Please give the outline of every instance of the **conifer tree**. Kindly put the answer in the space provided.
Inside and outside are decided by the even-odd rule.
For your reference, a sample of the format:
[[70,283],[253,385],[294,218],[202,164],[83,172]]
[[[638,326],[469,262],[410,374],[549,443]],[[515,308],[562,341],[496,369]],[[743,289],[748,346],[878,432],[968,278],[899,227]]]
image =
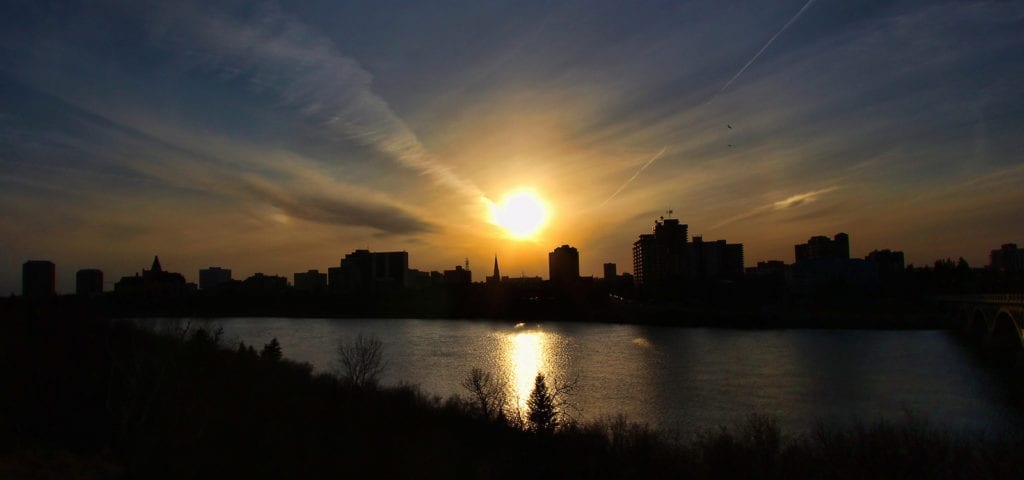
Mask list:
[[527,417],[531,430],[539,434],[549,434],[553,433],[557,426],[557,413],[553,396],[548,390],[543,373],[538,373],[535,379],[535,386],[527,401],[528,414]]
[[260,354],[260,358],[275,361],[282,359],[282,350],[279,342],[275,337],[267,344],[265,344],[263,349]]

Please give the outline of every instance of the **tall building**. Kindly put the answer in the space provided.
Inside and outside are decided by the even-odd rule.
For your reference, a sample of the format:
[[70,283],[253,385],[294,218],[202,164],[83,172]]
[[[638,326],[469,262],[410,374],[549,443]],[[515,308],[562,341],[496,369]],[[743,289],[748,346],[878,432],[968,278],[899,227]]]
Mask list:
[[199,286],[201,290],[208,290],[215,289],[220,286],[231,282],[232,278],[232,270],[218,267],[210,267],[208,268],[199,270]]
[[569,283],[574,282],[579,279],[579,254],[577,249],[566,244],[558,247],[549,253],[549,278],[552,283]]
[[1024,249],[1019,249],[1015,243],[1002,244],[1000,249],[990,251],[990,262],[989,267],[997,271],[1006,272],[1024,272]]
[[679,219],[669,219],[657,220],[652,234],[641,234],[633,246],[633,272],[635,283],[647,289],[657,289],[670,288],[674,285],[680,284],[685,279],[688,256],[687,245],[688,225],[679,223]]
[[76,272],[76,294],[82,296],[95,296],[103,293],[103,274],[101,270],[95,269],[81,269]]
[[339,263],[339,267],[332,267],[328,269],[328,284],[332,290],[353,291],[368,291],[391,288],[402,288],[407,284],[406,279],[408,271],[408,253],[403,251],[399,252],[373,252],[363,249],[358,249],[346,255]]
[[30,260],[23,263],[22,276],[22,296],[35,299],[45,299],[56,295],[55,286],[55,264],[46,260]]
[[615,279],[617,276],[617,267],[615,263],[603,263],[603,279],[608,280]]
[[688,278],[692,280],[705,280],[723,278],[737,278],[742,276],[744,267],[743,244],[730,244],[723,240],[704,242],[702,236],[694,236],[689,246]]
[[312,269],[302,273],[295,273],[293,276],[293,284],[296,291],[317,292],[325,289],[327,285],[327,273],[320,273],[318,270]]
[[830,259],[850,259],[850,251],[849,236],[845,233],[838,233],[831,239],[825,236],[814,236],[809,239],[807,243],[795,245],[795,261],[800,262],[805,260]]

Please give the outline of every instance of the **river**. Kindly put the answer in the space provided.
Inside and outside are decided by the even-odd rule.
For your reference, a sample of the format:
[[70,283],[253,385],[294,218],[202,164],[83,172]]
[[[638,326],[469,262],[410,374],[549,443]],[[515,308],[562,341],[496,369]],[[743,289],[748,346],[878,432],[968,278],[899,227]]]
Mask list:
[[953,430],[998,433],[1020,428],[1024,415],[1012,405],[998,375],[984,368],[953,336],[943,331],[782,330],[694,329],[632,325],[569,323],[517,324],[489,321],[395,319],[391,320],[260,318],[230,318],[210,320],[170,319],[173,327],[189,323],[223,329],[223,343],[234,345],[241,341],[259,347],[277,337],[287,358],[312,364],[317,371],[335,371],[337,346],[362,334],[381,338],[387,363],[382,380],[383,384],[413,383],[432,396],[466,395],[460,384],[472,367],[479,367],[506,378],[520,405],[524,405],[538,371],[559,382],[577,382],[571,401],[578,408],[572,415],[584,421],[623,413],[629,420],[687,433],[736,424],[752,412],[773,415],[787,433],[804,431],[820,421],[844,426],[856,421],[901,420],[908,413]]

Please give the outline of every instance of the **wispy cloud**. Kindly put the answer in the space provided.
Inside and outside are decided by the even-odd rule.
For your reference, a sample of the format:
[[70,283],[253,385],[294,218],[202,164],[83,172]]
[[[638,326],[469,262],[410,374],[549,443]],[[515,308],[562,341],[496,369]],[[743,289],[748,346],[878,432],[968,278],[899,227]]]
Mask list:
[[326,137],[355,142],[374,148],[404,166],[422,173],[438,184],[472,197],[480,196],[480,190],[471,182],[459,176],[430,153],[386,101],[372,90],[373,76],[354,59],[342,55],[328,38],[281,11],[271,3],[264,3],[252,17],[229,17],[221,12],[198,9],[170,16],[170,20],[154,30],[154,34],[176,44],[185,51],[193,52],[192,57],[197,63],[216,69],[220,78],[227,80],[244,79],[253,88],[275,95],[283,107],[290,109],[306,120],[309,127]]
[[[247,205],[269,205],[292,217],[337,227],[363,227],[393,234],[410,234],[434,231],[436,226],[383,193],[341,181],[322,172],[317,163],[290,152],[265,149],[212,134],[203,134],[163,123],[151,116],[145,121],[130,123],[36,92],[34,101],[64,113],[59,132],[49,132],[53,126],[31,125],[20,143],[9,145],[8,154],[30,154],[41,161],[39,148],[33,146],[45,141],[49,153],[44,162],[26,165],[18,176],[3,180],[27,184],[35,174],[51,177],[39,185],[60,189],[71,189],[80,201],[99,192],[121,191],[123,201],[145,204],[147,200],[145,193],[136,189],[140,178],[149,180],[149,188],[169,188],[197,192]],[[119,178],[103,172],[113,167],[119,172],[131,173],[135,178]]]
[[754,208],[742,214],[727,219],[716,224],[711,227],[712,230],[737,222],[773,212],[797,208],[815,202],[822,196],[828,193],[838,190],[840,187],[836,186],[832,186],[822,189],[793,195],[782,200],[777,201]]
[[254,201],[261,201],[279,209],[288,216],[324,224],[333,225],[363,226],[393,234],[408,234],[429,232],[437,229],[431,223],[416,217],[399,207],[379,201],[369,202],[364,198],[353,197],[342,190],[330,192],[285,187],[258,177],[243,178],[237,187],[240,192],[244,192]]

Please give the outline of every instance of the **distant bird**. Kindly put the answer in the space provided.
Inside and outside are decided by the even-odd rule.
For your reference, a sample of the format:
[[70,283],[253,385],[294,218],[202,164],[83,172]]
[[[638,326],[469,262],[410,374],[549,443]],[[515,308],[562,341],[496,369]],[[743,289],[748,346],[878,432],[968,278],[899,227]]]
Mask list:
[[727,127],[730,129],[734,128],[732,127],[731,124],[727,124]]

